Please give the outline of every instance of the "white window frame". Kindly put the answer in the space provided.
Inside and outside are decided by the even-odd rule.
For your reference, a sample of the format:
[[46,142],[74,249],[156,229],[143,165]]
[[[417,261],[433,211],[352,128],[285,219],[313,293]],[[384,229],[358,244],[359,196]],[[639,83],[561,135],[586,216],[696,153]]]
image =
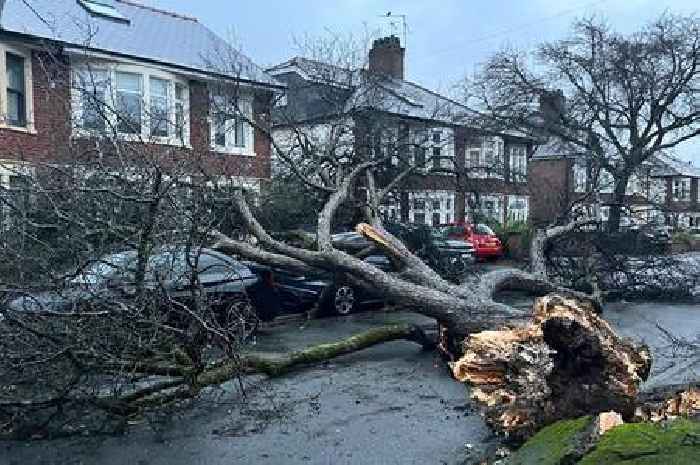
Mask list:
[[574,163],[573,168],[573,175],[574,187],[573,191],[576,193],[584,193],[588,191],[588,169],[586,165],[579,163]]
[[520,144],[514,144],[509,146],[509,164],[511,181],[522,183],[527,182],[527,146]]
[[674,177],[672,180],[672,195],[673,201],[678,202],[686,202],[691,200],[691,187],[692,183],[690,177]]
[[[170,72],[155,68],[140,65],[98,60],[77,60],[72,67],[71,78],[73,133],[74,137],[103,137],[116,135],[123,140],[185,147],[190,149],[190,110],[189,85],[186,79]],[[140,134],[119,133],[116,111],[117,93],[116,77],[117,73],[129,73],[141,75],[142,84],[141,129]],[[107,108],[105,112],[107,128],[104,132],[82,128],[83,104],[78,74],[92,72],[106,72],[108,77],[108,85],[106,101]],[[168,136],[152,136],[149,114],[151,106],[150,91],[150,83],[151,77],[168,81]],[[175,98],[175,88],[178,84],[184,87],[183,100],[184,125],[182,138],[177,136]]]
[[[255,152],[254,127],[248,123],[244,123],[245,136],[246,146],[235,146],[235,118],[225,120],[227,129],[225,133],[225,145],[216,145],[216,129],[214,117],[214,113],[216,109],[215,99],[219,97],[213,87],[209,87],[210,103],[209,116],[208,120],[210,133],[210,146],[211,150],[224,154],[244,156],[256,156]],[[241,112],[248,118],[252,120],[253,116],[253,96],[238,89],[239,95],[236,105]]]
[[[34,122],[34,108],[32,68],[32,54],[30,49],[5,43],[0,43],[0,128],[35,134],[36,130]],[[6,65],[6,55],[8,52],[24,58],[25,100],[26,126],[15,126],[7,123],[7,101],[6,90],[7,86]]]
[[[513,221],[526,222],[529,217],[529,197],[527,196],[509,195],[508,198],[507,211],[507,215],[508,221]],[[515,205],[520,202],[525,206],[522,208],[515,208]]]

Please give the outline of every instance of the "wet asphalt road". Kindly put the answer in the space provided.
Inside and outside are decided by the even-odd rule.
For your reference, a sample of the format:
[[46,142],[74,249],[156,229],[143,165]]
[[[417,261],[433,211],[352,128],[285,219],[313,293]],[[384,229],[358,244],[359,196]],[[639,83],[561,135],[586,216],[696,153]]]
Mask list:
[[[0,457],[6,456],[8,465],[42,464],[161,465],[210,464],[325,464],[462,464],[467,449],[465,443],[480,445],[490,440],[490,433],[477,414],[471,413],[466,387],[450,378],[443,363],[413,343],[397,341],[345,356],[325,365],[301,371],[270,381],[258,377],[247,380],[246,399],[239,397],[235,384],[225,385],[225,391],[216,391],[190,410],[154,427],[148,424],[136,425],[124,436],[100,438],[79,438],[18,444],[0,444]],[[257,350],[280,352],[312,344],[331,341],[377,325],[407,321],[430,326],[430,320],[418,316],[377,312],[360,314],[343,319],[328,318],[314,321],[302,328],[298,321],[268,330],[259,338]],[[219,398],[214,404],[207,403],[215,395]]]
[[[246,379],[246,396],[242,399],[234,382],[212,391],[187,411],[135,425],[124,436],[99,438],[74,438],[65,440],[0,444],[0,463],[9,465],[42,464],[123,464],[146,465],[227,464],[341,465],[346,464],[461,464],[473,444],[472,454],[493,440],[483,422],[471,409],[466,388],[449,377],[443,364],[414,344],[406,342],[393,342],[357,353],[341,357],[330,363],[298,372],[270,381],[257,377]],[[648,303],[642,304],[615,303],[608,306],[604,316],[624,335],[643,340],[651,346],[656,361],[648,386],[700,378],[700,362],[672,345],[654,326],[658,322],[675,334],[692,341],[700,334],[700,309],[697,305]],[[332,318],[317,320],[303,326],[300,322],[289,322],[269,329],[259,338],[256,350],[279,352],[333,340],[381,324],[409,321],[430,327],[430,320],[412,315],[376,312],[355,315],[348,318]]]

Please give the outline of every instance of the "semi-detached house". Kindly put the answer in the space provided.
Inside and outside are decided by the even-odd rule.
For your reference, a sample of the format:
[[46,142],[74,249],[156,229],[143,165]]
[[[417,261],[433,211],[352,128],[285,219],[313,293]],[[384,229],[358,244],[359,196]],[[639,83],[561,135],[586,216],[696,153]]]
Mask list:
[[[342,58],[331,64],[323,56],[316,60],[297,56],[266,71],[287,85],[286,94],[274,107],[275,137],[281,145],[287,147],[293,144],[301,130],[314,142],[321,144],[324,137],[329,140],[337,127],[344,126],[349,150],[356,153],[369,150],[371,156],[390,161],[385,182],[404,167],[413,166],[414,170],[386,201],[382,208],[386,216],[400,221],[432,225],[449,223],[480,215],[495,221],[528,221],[529,195],[527,183],[528,159],[533,149],[532,140],[509,133],[489,133],[470,127],[468,110],[459,103],[404,78],[404,50],[397,36],[376,39],[369,53],[366,67],[342,63]],[[376,120],[379,114],[381,118],[375,128],[369,121]]]
[[99,147],[99,141],[107,134],[127,143],[143,144],[143,153],[156,153],[168,149],[188,160],[198,159],[197,169],[255,189],[270,176],[270,145],[268,136],[248,121],[267,121],[273,94],[283,86],[196,19],[124,0],[0,0],[0,182],[5,186],[11,183],[18,166],[30,166],[37,163],[60,163],[70,147]]

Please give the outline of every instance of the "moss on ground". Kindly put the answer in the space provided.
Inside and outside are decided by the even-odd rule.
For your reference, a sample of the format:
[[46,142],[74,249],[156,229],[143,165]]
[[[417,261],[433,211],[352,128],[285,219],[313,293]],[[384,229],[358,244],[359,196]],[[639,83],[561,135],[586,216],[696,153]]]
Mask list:
[[684,419],[680,419],[664,424],[639,423],[625,424],[608,431],[584,457],[580,458],[583,450],[590,438],[591,428],[591,417],[584,417],[576,419],[560,421],[541,430],[510,457],[507,463],[511,465],[610,465],[614,464],[627,465],[700,465],[700,422]]
[[644,423],[630,424],[625,424],[611,430],[602,437],[595,448],[580,461],[579,465],[599,465],[614,464],[637,465],[661,464],[666,465],[695,465],[700,464],[700,423],[684,419],[680,419],[664,425]]
[[546,427],[541,430],[512,455],[508,461],[508,465],[528,465],[532,464],[545,465],[557,465],[567,463],[574,463],[578,446],[585,438],[591,424],[591,417],[587,416],[571,420],[563,420]]

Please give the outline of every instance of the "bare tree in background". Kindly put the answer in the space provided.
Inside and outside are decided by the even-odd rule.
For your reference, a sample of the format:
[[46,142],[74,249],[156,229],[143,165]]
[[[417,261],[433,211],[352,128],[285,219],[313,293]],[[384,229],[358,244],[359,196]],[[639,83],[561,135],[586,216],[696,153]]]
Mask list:
[[[609,231],[617,231],[630,177],[655,154],[670,149],[700,134],[700,65],[699,61],[700,29],[697,18],[680,16],[668,13],[633,34],[623,35],[614,31],[602,21],[592,18],[575,23],[570,38],[542,44],[531,54],[506,49],[491,58],[473,82],[469,82],[465,90],[469,104],[485,117],[486,123],[521,130],[529,134],[562,141],[576,150],[590,155],[597,170],[605,170],[614,178],[613,199],[610,212]],[[543,101],[543,113],[535,104]]]

